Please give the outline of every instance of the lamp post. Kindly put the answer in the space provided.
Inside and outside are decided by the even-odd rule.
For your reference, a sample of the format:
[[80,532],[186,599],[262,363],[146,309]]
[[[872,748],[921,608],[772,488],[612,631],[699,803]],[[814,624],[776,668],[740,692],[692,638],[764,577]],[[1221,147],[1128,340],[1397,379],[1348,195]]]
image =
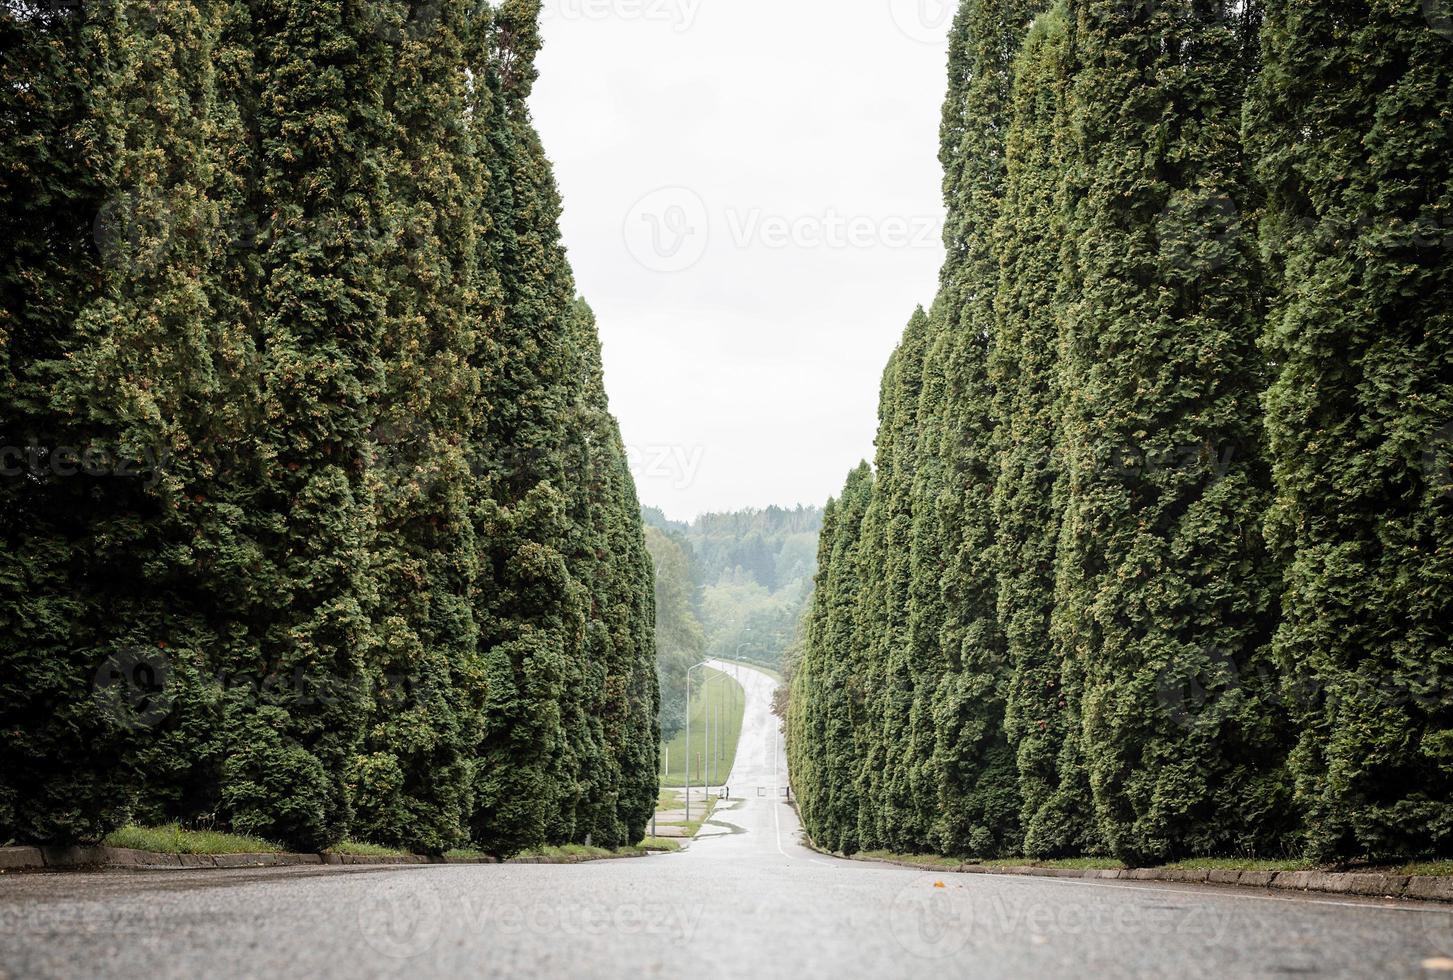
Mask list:
[[692,718],[691,683],[691,675],[693,671],[708,666],[708,661],[703,661],[690,667],[686,672],[686,700],[685,704],[686,720],[686,759],[685,774],[686,778],[685,809],[685,822],[690,823],[691,765],[691,722]]
[[[720,672],[703,683],[702,688],[706,718],[702,758],[712,760],[710,773],[714,775],[720,759],[719,745],[721,736],[722,714],[719,705],[713,705],[710,696],[710,685],[724,679],[729,679],[729,675]],[[710,785],[710,777],[703,774],[704,790],[709,793]],[[717,709],[714,713],[713,708]]]

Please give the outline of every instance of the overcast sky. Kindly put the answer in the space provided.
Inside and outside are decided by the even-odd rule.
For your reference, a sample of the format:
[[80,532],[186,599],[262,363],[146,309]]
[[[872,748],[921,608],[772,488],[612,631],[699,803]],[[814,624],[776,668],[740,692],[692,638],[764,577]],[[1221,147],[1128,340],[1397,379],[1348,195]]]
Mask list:
[[936,156],[951,1],[924,0],[545,0],[544,45],[532,108],[565,199],[564,234],[580,290],[598,312],[608,391],[628,445],[642,500],[681,520],[707,511],[822,502],[839,491],[848,469],[871,455],[881,371],[915,305],[931,303],[942,258],[941,174]]

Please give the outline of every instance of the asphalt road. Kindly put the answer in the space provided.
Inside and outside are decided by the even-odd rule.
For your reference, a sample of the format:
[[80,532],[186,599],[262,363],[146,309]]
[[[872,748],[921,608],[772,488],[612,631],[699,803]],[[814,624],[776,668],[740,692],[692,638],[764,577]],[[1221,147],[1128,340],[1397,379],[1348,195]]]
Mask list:
[[764,675],[742,670],[749,703],[728,803],[687,853],[573,866],[448,866],[390,869],[297,869],[8,876],[0,879],[0,979],[29,977],[689,977],[1263,977],[1438,977],[1427,965],[1453,954],[1453,910],[1434,906],[1269,895],[1246,890],[1009,877],[941,875],[827,859],[799,846],[796,816],[781,796],[786,768],[776,727],[766,703],[772,684]]

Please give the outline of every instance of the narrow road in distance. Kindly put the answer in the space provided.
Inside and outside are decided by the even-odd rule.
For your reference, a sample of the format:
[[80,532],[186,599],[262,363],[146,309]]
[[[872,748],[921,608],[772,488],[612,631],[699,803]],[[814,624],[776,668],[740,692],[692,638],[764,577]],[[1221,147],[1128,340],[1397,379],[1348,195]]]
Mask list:
[[741,679],[748,702],[730,793],[702,837],[680,854],[567,866],[534,865],[252,870],[8,876],[0,879],[0,980],[36,977],[588,977],[627,978],[926,977],[1431,977],[1430,963],[1453,955],[1453,908],[1272,894],[1248,890],[977,875],[943,875],[823,857],[802,846],[795,812],[783,797],[787,771],[777,719],[770,713],[771,677],[746,667],[719,665]]

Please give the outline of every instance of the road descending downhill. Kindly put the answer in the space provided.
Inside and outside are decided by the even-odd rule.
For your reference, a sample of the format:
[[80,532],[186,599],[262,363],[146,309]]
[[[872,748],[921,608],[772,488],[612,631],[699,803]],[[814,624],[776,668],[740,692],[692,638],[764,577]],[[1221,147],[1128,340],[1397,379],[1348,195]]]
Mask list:
[[1453,957],[1453,910],[1435,906],[1146,883],[940,874],[828,858],[805,848],[786,791],[786,766],[777,719],[769,711],[774,681],[754,669],[718,664],[739,678],[747,694],[746,715],[727,800],[685,853],[569,866],[536,865],[333,868],[9,876],[0,879],[0,979],[39,977],[608,977],[1152,977],[1427,977]]

